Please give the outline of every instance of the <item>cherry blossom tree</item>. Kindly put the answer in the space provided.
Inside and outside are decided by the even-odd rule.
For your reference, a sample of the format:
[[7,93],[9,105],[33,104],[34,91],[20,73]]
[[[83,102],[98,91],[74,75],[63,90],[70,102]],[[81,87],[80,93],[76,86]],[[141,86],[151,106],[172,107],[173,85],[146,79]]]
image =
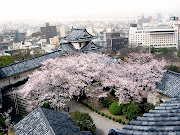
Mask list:
[[8,135],[8,132],[10,132],[10,129],[13,128],[14,123],[12,122],[11,121],[11,117],[10,113],[12,112],[12,108],[9,109],[5,112],[4,113],[0,113],[0,114],[5,120],[5,124],[6,128],[2,127],[0,127],[0,130],[4,132],[2,133],[7,132],[7,135]]
[[118,98],[119,96],[119,103],[125,103],[135,101],[141,101],[141,100],[144,94],[145,95],[147,96],[148,93],[151,92],[151,94],[157,94],[158,90],[156,88],[156,82],[159,82],[160,84],[163,74],[167,71],[163,68],[166,64],[165,60],[156,60],[152,54],[138,53],[130,53],[126,59],[120,64],[121,66],[120,70],[121,74],[121,78],[125,81],[125,83],[121,83],[119,88],[115,93]]
[[132,100],[137,101],[141,101],[140,91],[151,90],[156,90],[155,86],[155,82],[160,80],[164,71],[162,69],[164,65],[164,61],[159,61],[154,59],[152,55],[146,54],[132,54],[124,61],[119,61],[112,59],[108,56],[94,53],[82,54],[84,53],[79,53],[71,55],[67,55],[61,58],[51,59],[45,61],[39,71],[35,71],[32,75],[29,76],[29,79],[25,86],[21,91],[28,100],[29,98],[29,110],[34,109],[38,104],[46,101],[50,102],[50,107],[61,107],[63,106],[75,96],[79,97],[83,92],[88,96],[100,98],[107,96],[107,95],[111,89],[108,91],[104,88],[108,87],[111,88],[115,88],[117,97],[119,97],[121,103],[128,102]]

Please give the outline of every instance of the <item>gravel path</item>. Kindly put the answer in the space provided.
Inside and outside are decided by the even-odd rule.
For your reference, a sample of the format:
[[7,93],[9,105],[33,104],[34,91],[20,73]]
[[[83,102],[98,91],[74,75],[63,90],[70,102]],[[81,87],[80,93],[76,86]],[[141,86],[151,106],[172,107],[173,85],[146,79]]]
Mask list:
[[101,116],[85,107],[77,102],[76,101],[72,101],[70,102],[66,105],[70,106],[70,112],[78,111],[82,112],[89,113],[89,114],[92,118],[96,126],[96,130],[94,132],[95,135],[108,135],[108,133],[110,129],[114,129],[119,128],[117,129],[122,129],[123,125],[108,119],[102,116]]

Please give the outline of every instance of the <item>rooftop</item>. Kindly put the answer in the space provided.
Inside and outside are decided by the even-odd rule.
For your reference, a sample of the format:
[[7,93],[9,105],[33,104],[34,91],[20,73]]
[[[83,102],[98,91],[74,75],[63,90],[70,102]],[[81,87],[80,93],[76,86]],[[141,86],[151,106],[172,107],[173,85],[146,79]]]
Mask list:
[[[175,135],[180,134],[180,96],[175,96],[177,97],[172,98],[164,103],[160,104],[160,107],[155,107],[155,110],[150,110],[149,113],[146,113],[142,116],[144,117],[138,117],[136,121],[132,120],[130,123],[130,125],[125,125],[122,130],[116,129],[115,131],[117,135]],[[112,135],[114,134],[110,134],[108,135]]]
[[39,107],[36,109],[23,119],[17,123],[14,127],[15,135],[55,135],[92,135],[92,133],[87,131],[81,132],[79,129],[69,117],[67,114],[65,114],[51,110],[40,107]]
[[54,52],[45,54],[31,59],[27,59],[16,63],[5,66],[0,68],[0,79],[3,79],[17,74],[33,69],[38,67],[42,65],[42,62],[48,59],[54,58],[52,59],[59,57],[61,55],[60,51],[56,51]]
[[156,85],[159,90],[159,94],[160,93],[169,97],[174,97],[180,95],[180,73],[177,73],[172,71],[167,71],[163,76],[161,85],[160,83],[158,83]]
[[98,45],[91,41],[86,45],[84,46],[79,50],[74,48],[74,46],[70,43],[61,43],[59,49],[60,50],[65,53],[70,54],[78,52],[99,52],[100,49],[102,49],[102,47]]
[[88,33],[86,29],[77,29],[73,28],[72,28],[70,33],[69,31],[69,34],[65,37],[61,39],[63,39],[69,41],[87,41],[91,40],[95,38],[96,37]]

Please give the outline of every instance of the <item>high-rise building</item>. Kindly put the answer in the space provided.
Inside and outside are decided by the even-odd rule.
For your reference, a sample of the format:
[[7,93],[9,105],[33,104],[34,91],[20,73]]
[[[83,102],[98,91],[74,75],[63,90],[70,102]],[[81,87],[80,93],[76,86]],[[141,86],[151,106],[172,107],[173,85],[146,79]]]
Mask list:
[[106,37],[107,49],[112,51],[116,52],[122,48],[128,47],[128,38],[120,37],[120,33],[106,33]]
[[48,44],[49,42],[50,44],[50,42],[49,38],[53,38],[58,35],[57,34],[56,26],[49,26],[49,22],[48,24],[47,22],[45,27],[41,27],[40,29],[41,33],[41,39],[46,39]]
[[179,26],[180,22],[177,17],[175,19],[175,16],[171,22],[171,26],[165,28],[157,27],[146,28],[142,29],[138,29],[137,24],[132,24],[130,25],[129,40],[129,44],[131,47],[136,46],[151,47],[160,48],[164,47],[168,48],[170,47],[174,47],[178,48],[178,44]]

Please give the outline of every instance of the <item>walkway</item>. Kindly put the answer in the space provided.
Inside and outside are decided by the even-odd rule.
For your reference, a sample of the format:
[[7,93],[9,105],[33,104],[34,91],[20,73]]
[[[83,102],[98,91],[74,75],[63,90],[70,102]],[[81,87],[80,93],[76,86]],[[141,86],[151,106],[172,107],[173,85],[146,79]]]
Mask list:
[[119,128],[117,129],[122,129],[123,125],[108,119],[90,110],[79,103],[75,101],[72,101],[70,102],[66,105],[70,106],[70,112],[78,111],[82,112],[89,113],[89,114],[92,118],[94,122],[94,123],[96,126],[96,130],[94,132],[95,135],[108,135],[108,133],[110,129],[114,129]]

